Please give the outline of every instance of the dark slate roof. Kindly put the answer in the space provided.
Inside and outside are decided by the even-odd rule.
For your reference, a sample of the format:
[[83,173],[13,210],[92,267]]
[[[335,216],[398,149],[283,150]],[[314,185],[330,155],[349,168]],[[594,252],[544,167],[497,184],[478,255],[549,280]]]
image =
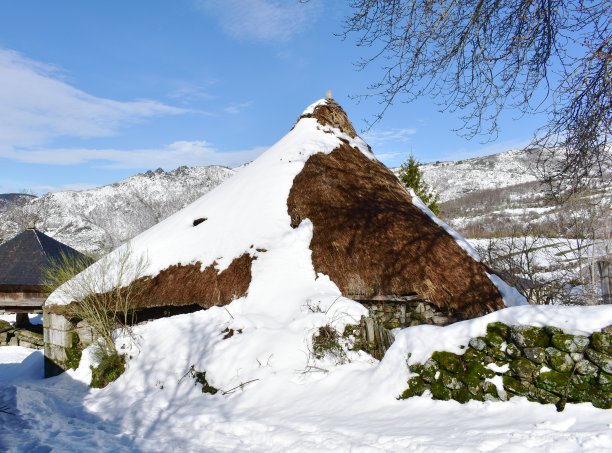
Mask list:
[[7,242],[0,244],[0,288],[7,287],[23,286],[27,287],[43,285],[44,270],[65,257],[71,259],[85,258],[85,256],[76,250],[34,229],[28,229]]

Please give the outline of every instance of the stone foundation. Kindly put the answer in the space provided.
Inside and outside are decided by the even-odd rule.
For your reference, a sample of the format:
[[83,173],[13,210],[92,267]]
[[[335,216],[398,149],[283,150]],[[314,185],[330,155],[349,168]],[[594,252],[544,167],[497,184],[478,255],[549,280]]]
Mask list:
[[404,328],[424,324],[443,326],[459,321],[460,317],[451,311],[443,311],[430,302],[423,300],[416,294],[401,296],[371,296],[349,295],[348,297],[359,302],[369,310],[369,317],[363,317],[358,326],[352,326],[347,333],[356,337],[356,349],[364,350],[380,361],[394,340],[394,336],[391,330],[397,328]]
[[371,317],[387,329],[402,328],[425,324],[444,326],[451,324],[461,319],[451,312],[441,310],[430,302],[422,300],[402,301],[376,300],[359,300],[368,310]]

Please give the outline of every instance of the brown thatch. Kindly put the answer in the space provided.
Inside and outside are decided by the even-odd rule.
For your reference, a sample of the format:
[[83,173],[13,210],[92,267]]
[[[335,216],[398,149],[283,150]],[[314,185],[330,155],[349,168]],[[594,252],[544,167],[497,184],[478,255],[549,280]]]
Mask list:
[[358,135],[341,106],[332,100],[328,100],[325,104],[318,105],[314,110],[313,113],[302,114],[299,118],[315,118],[321,125],[325,125],[333,127],[348,135],[353,138],[354,138]]
[[[255,258],[248,254],[244,254],[238,258],[234,259],[225,271],[219,272],[215,269],[216,262],[201,271],[201,263],[197,262],[189,265],[173,265],[163,270],[154,277],[144,277],[132,282],[126,290],[132,294],[131,308],[140,312],[144,309],[157,308],[166,308],[173,314],[181,313],[181,310],[172,310],[176,307],[182,307],[189,308],[186,312],[193,311],[196,307],[205,308],[227,305],[234,299],[242,297],[246,294],[251,281],[251,265]],[[61,314],[70,313],[70,305],[52,305],[46,308],[49,312]]]
[[[344,143],[330,154],[316,154],[310,157],[294,181],[288,200],[288,210],[294,227],[307,218],[313,222],[312,257],[315,270],[328,275],[339,287],[343,294],[382,295],[398,295],[416,293],[443,309],[450,309],[462,318],[476,316],[505,307],[500,294],[485,273],[485,268],[469,256],[445,230],[433,222],[428,216],[412,203],[410,196],[397,179],[384,165],[365,156],[362,152]],[[325,118],[330,118],[329,112],[325,110]],[[344,113],[336,111],[336,117]],[[313,116],[317,117],[319,106]]]
[[173,265],[163,270],[153,278],[145,278],[137,280],[133,285],[139,285],[137,293],[142,295],[137,302],[138,308],[162,306],[177,306],[198,305],[204,308],[229,304],[232,300],[245,296],[251,281],[251,265],[254,258],[248,254],[244,254],[233,260],[227,269],[219,273],[215,268],[216,262],[202,270],[199,262],[189,265]]

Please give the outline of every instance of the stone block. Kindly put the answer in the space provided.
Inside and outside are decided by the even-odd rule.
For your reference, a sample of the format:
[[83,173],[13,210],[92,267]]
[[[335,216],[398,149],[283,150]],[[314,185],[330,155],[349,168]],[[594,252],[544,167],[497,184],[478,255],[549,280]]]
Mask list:
[[612,374],[612,358],[608,355],[590,348],[586,350],[586,354],[590,361],[597,365],[600,369],[607,373]]
[[600,352],[605,354],[612,355],[612,334],[605,334],[601,332],[596,332],[592,334],[591,341],[591,348],[592,348]]
[[536,347],[548,347],[550,342],[549,336],[542,327],[516,325],[511,327],[510,331],[511,333],[511,341],[520,347],[524,348],[529,347],[531,348]]
[[535,363],[540,364],[545,363],[547,358],[546,354],[546,350],[543,348],[537,347],[535,348],[524,348],[523,352],[526,358]]
[[550,348],[546,348],[546,353],[549,365],[552,369],[561,373],[571,372],[574,366],[574,362],[568,353],[559,350],[552,347],[548,347]]
[[437,325],[444,326],[449,324],[450,318],[443,316],[433,316],[432,318],[432,322]]
[[593,375],[597,374],[598,370],[597,366],[591,362],[587,360],[581,360],[576,363],[575,368],[576,372],[582,375]]
[[578,335],[562,334],[554,334],[551,339],[552,346],[559,350],[570,353],[581,353],[588,347],[589,343],[589,338],[585,336]]
[[58,346],[65,348],[70,348],[73,344],[73,340],[74,332],[70,331],[62,331],[51,329],[47,329],[45,333],[46,333],[46,343]]
[[47,312],[43,314],[43,325],[45,328],[49,328],[60,331],[68,331],[73,330],[75,326],[68,319],[61,315],[53,314]]
[[86,321],[82,321],[77,324],[76,328],[76,332],[79,337],[79,342],[84,346],[88,346],[93,342],[94,338],[94,334],[92,329],[90,325]]
[[67,357],[65,348],[56,345],[48,344],[45,347],[45,357],[51,360],[56,363],[62,363],[66,361]]

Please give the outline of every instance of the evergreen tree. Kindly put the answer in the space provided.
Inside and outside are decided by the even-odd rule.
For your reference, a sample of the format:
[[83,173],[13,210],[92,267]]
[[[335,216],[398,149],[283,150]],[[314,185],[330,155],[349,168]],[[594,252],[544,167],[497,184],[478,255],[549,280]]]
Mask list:
[[412,188],[417,196],[421,199],[434,214],[439,215],[440,209],[438,203],[440,199],[440,195],[430,190],[428,184],[424,181],[421,170],[419,168],[420,164],[411,153],[407,162],[401,165],[399,172],[399,178],[402,184],[407,188]]

